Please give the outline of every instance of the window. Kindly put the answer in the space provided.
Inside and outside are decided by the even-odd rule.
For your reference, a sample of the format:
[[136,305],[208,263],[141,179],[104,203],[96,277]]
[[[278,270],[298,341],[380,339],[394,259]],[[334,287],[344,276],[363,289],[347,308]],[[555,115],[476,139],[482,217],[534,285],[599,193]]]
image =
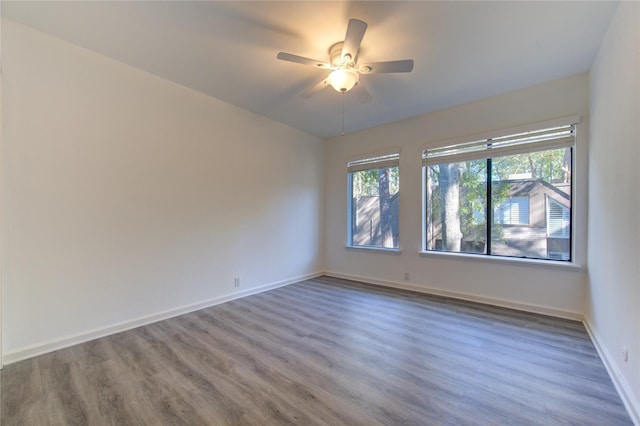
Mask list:
[[566,261],[571,259],[571,217],[572,159],[576,127],[572,124],[425,150],[423,156],[425,198],[424,223],[426,228],[424,246],[425,250]]
[[547,256],[549,259],[562,260],[570,260],[570,241],[571,231],[570,227],[571,221],[571,215],[569,207],[563,204],[556,199],[548,196],[547,203],[547,243]]
[[399,213],[399,149],[391,152],[381,153],[360,158],[347,163],[348,175],[349,209],[349,246],[386,249],[399,249],[399,227],[398,223]]
[[498,201],[495,210],[493,218],[495,224],[508,225],[529,225],[529,196],[509,197],[502,201]]
[[569,209],[561,204],[557,201],[551,198],[548,199],[547,220],[547,236],[550,238],[562,238],[567,239],[571,236],[569,230],[570,224],[570,214]]

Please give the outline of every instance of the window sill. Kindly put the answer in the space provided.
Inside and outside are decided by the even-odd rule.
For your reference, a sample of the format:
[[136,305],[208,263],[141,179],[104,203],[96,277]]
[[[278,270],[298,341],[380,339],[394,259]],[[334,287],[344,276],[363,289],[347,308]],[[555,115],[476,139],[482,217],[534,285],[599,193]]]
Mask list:
[[351,250],[356,251],[369,251],[385,253],[394,254],[401,254],[401,249],[379,247],[371,246],[350,246],[348,245],[344,247],[351,252]]
[[579,271],[583,269],[581,265],[572,262],[521,258],[484,255],[464,253],[458,253],[435,251],[420,251],[420,257],[439,257],[451,259],[460,259],[483,262],[492,262],[514,264],[533,266],[557,269]]

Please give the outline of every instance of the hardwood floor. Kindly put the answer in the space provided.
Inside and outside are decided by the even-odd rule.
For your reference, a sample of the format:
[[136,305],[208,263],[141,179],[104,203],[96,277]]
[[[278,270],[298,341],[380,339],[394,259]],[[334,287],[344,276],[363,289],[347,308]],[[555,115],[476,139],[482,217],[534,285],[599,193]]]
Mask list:
[[621,425],[632,424],[585,330],[581,323],[467,302],[400,291],[324,277],[284,287],[6,366],[1,374],[1,425],[468,425]]

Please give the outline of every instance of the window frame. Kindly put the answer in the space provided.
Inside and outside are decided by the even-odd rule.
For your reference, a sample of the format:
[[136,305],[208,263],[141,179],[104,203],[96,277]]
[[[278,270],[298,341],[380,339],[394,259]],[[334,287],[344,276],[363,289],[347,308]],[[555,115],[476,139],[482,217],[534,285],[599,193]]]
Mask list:
[[[422,183],[422,248],[419,255],[452,258],[459,258],[485,260],[512,263],[525,263],[535,265],[546,265],[553,267],[576,269],[582,269],[576,262],[576,247],[575,238],[576,218],[574,193],[576,193],[576,152],[579,138],[578,130],[582,120],[581,116],[577,115],[523,126],[479,134],[475,137],[463,137],[432,144],[432,147],[423,150]],[[496,158],[528,152],[544,151],[563,148],[571,148],[570,163],[571,167],[570,198],[571,208],[569,208],[570,227],[569,232],[569,260],[562,259],[511,256],[489,253],[477,253],[448,251],[444,250],[427,249],[428,224],[430,208],[427,191],[429,173],[428,168],[437,164],[441,164],[470,161],[464,154],[460,157],[442,155],[442,161],[426,163],[425,158],[428,150],[444,150],[460,145],[471,145],[483,142],[489,147],[493,139],[507,138],[511,136],[549,129],[571,125],[573,142],[569,146],[560,144],[556,146],[552,143],[541,148],[528,150],[520,150],[515,152],[484,157],[490,164],[492,158]],[[487,239],[491,236],[489,218],[486,219]],[[471,159],[482,159],[477,154],[471,153]],[[529,217],[529,224],[520,226],[531,226],[531,217]],[[491,209],[495,209],[495,206],[491,205]]]

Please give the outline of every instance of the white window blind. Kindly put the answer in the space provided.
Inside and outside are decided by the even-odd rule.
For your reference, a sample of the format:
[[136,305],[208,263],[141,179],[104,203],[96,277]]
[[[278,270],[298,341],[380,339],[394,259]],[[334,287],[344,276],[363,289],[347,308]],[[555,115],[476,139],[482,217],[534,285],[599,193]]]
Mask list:
[[348,173],[373,169],[392,167],[399,167],[399,161],[400,149],[395,149],[387,151],[379,152],[361,156],[356,159],[351,160],[347,162],[347,167]]
[[529,197],[512,197],[502,202],[499,206],[496,207],[494,215],[494,223],[506,225],[529,225]]
[[423,166],[483,159],[554,149],[573,147],[575,140],[575,124],[568,124],[539,130],[530,131],[480,140],[467,142],[441,147],[425,149],[423,153]]
[[566,261],[570,260],[570,254],[567,252],[548,252],[548,254],[547,255],[549,259],[554,260],[559,260]]
[[561,238],[566,239],[570,238],[570,210],[556,201],[548,197],[547,222],[547,236],[551,238]]

